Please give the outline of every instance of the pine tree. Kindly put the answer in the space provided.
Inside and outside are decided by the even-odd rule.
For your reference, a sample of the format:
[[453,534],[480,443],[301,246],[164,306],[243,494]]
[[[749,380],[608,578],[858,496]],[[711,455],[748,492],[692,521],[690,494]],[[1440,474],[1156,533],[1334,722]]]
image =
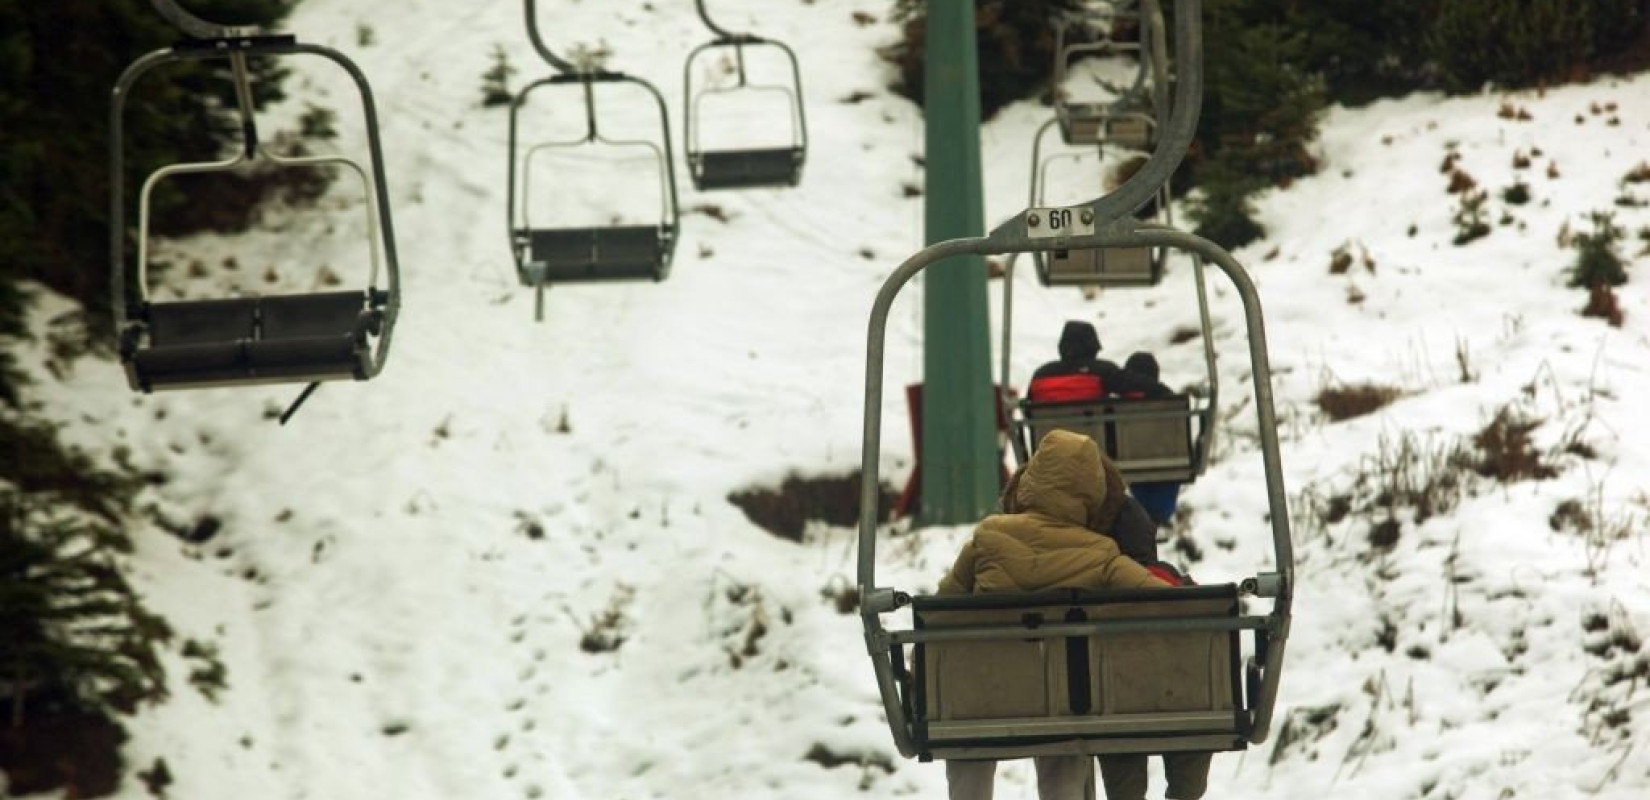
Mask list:
[[493,107],[512,104],[514,97],[508,86],[509,79],[517,70],[509,64],[507,54],[501,45],[495,44],[491,55],[492,63],[488,70],[483,73],[482,79],[483,107]]
[[1199,171],[1199,192],[1192,196],[1186,210],[1193,225],[1193,232],[1214,242],[1229,250],[1236,250],[1265,236],[1265,228],[1253,218],[1253,208],[1249,198],[1259,187],[1258,181],[1222,158],[1205,164]]
[[130,712],[140,703],[165,696],[165,674],[158,658],[158,649],[172,636],[163,620],[146,611],[113,562],[116,555],[130,551],[130,544],[115,526],[61,505],[44,505],[11,491],[0,493],[0,639],[8,644],[0,653],[0,687],[6,687],[8,726],[22,728],[30,711],[30,697],[64,698],[82,710]]
[[[982,117],[988,119],[1003,106],[1046,89],[1055,59],[1055,21],[1081,8],[1081,0],[976,0],[976,24]],[[897,66],[900,80],[891,88],[916,103],[923,105],[926,0],[895,0],[893,18],[902,27],[902,38],[880,52],[883,58]]]
[[1625,233],[1615,222],[1611,212],[1595,211],[1588,214],[1594,229],[1589,233],[1578,233],[1573,240],[1578,251],[1576,262],[1570,268],[1569,287],[1591,289],[1619,286],[1627,282],[1625,265],[1616,248]]

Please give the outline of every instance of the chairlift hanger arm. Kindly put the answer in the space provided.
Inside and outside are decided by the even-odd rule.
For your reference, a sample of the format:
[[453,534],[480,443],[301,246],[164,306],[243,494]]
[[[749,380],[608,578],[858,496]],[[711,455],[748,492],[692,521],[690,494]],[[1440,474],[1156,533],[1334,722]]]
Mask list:
[[575,74],[583,71],[550,50],[540,33],[537,25],[536,0],[525,0],[526,25],[531,42],[540,56],[557,71],[564,74]]
[[705,6],[704,0],[695,0],[695,8],[700,19],[710,30],[718,36],[718,43],[736,44],[763,43],[767,41],[761,37],[748,33],[736,33],[723,28],[713,21]]
[[255,26],[233,26],[212,22],[201,18],[179,6],[174,0],[152,0],[152,5],[161,16],[177,27],[188,37],[201,40],[212,40],[259,36],[263,33]]

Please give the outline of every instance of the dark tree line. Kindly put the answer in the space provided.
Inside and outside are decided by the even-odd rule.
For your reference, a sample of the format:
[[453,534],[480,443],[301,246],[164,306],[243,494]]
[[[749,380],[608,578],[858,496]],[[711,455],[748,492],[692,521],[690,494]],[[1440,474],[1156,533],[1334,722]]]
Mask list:
[[[1511,89],[1574,81],[1604,70],[1635,70],[1650,65],[1647,0],[1204,0],[1205,93],[1197,139],[1177,186],[1182,191],[1194,186],[1202,188],[1191,210],[1198,231],[1231,248],[1247,244],[1265,233],[1249,216],[1249,197],[1260,188],[1283,184],[1316,170],[1310,149],[1322,111],[1333,101],[1354,105],[1424,89],[1471,93],[1488,84]],[[1015,99],[1047,93],[1054,60],[1053,22],[1079,5],[1073,0],[976,0],[982,108],[986,116]],[[895,20],[903,26],[903,38],[882,51],[899,71],[895,90],[920,102],[925,1],[894,0]],[[1172,27],[1173,0],[1161,0]]]
[[[122,70],[139,55],[174,43],[181,37],[145,0],[0,0],[0,215],[0,284],[31,278],[86,304],[94,324],[106,327],[108,295],[108,161],[110,92]],[[140,82],[141,102],[128,103],[126,119],[127,161],[135,173],[168,162],[215,153],[236,131],[226,67],[187,65]],[[297,0],[192,0],[182,5],[203,17],[224,23],[272,25],[282,19]],[[259,104],[280,98],[279,69],[269,63],[256,64]],[[160,211],[181,201],[174,196],[160,198]],[[0,321],[17,312],[14,300],[9,311],[0,308]]]

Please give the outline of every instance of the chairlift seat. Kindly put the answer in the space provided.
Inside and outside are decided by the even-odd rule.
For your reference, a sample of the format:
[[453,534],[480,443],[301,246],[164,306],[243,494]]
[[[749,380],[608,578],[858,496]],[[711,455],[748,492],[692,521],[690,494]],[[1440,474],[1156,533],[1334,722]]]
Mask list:
[[349,291],[295,295],[146,303],[138,320],[127,328],[125,357],[132,384],[145,391],[212,386],[365,378],[370,372],[369,336],[378,333],[382,315],[365,292]]
[[800,147],[734,150],[716,150],[690,154],[690,170],[696,187],[701,190],[755,188],[766,186],[795,186],[799,180],[804,154]]
[[515,231],[518,245],[525,244],[528,257],[523,263],[520,276],[524,285],[546,283],[616,280],[659,280],[663,278],[667,251],[665,227],[657,225],[634,225],[585,228],[523,229]]
[[1068,144],[1086,145],[1091,144],[1111,144],[1131,150],[1151,150],[1155,145],[1156,128],[1145,114],[1147,110],[1143,108],[1131,113],[1118,113],[1108,105],[1099,103],[1076,103],[1064,105],[1060,116],[1062,136]]
[[1038,260],[1043,273],[1044,284],[1051,286],[1111,286],[1115,287],[1152,286],[1160,282],[1163,275],[1162,257],[1152,248],[1140,247],[1120,247],[1054,251]]
[[1226,585],[1169,589],[1092,591],[1060,590],[1038,593],[916,597],[912,604],[915,629],[924,633],[1008,626],[1034,631],[1043,624],[1133,620],[1151,620],[1149,630],[1037,638],[995,638],[917,642],[913,647],[914,676],[906,676],[914,739],[922,758],[1008,758],[1050,754],[1146,753],[1240,750],[1245,747],[1249,714],[1243,706],[1241,647],[1237,630],[1174,630],[1177,620],[1230,620],[1240,614],[1236,586]]
[[1073,403],[1048,403],[1022,402],[1027,454],[1034,453],[1037,445],[1048,432],[1058,429],[1068,430],[1088,436],[1097,442],[1128,482],[1163,481],[1190,482],[1196,478],[1198,460],[1192,432],[1192,419],[1201,413],[1192,408],[1189,395],[1176,395],[1171,397],[1138,399],[1111,398]]

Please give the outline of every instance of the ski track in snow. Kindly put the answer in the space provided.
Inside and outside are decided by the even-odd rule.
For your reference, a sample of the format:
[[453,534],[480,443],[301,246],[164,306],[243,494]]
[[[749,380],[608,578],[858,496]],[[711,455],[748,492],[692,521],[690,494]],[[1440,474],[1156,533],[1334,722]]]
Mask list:
[[[153,524],[137,529],[133,571],[149,602],[187,636],[219,643],[230,686],[214,704],[187,685],[188,663],[170,656],[173,698],[133,719],[128,764],[168,760],[177,798],[592,798],[944,796],[943,768],[898,759],[883,722],[858,623],[821,594],[853,574],[852,532],[816,526],[801,546],[762,533],[724,498],[742,487],[857,468],[866,313],[883,276],[920,245],[921,200],[901,197],[923,139],[917,110],[883,90],[893,74],[873,53],[895,35],[884,4],[716,2],[718,19],[792,43],[801,58],[811,136],[800,189],[698,194],[678,165],[684,228],[668,282],[550,289],[543,323],[532,322],[532,294],[515,287],[504,235],[506,111],[480,108],[480,76],[500,43],[523,81],[541,75],[515,2],[407,2],[380,16],[340,0],[304,0],[289,29],[358,59],[377,91],[406,293],[390,364],[370,385],[326,385],[284,430],[268,419],[296,394],[292,386],[133,397],[115,365],[93,360],[36,388],[68,438],[102,454],[119,444],[172,479],[141,498],[171,521],[220,516],[224,532],[206,545],[184,546]],[[1599,644],[1613,632],[1650,633],[1645,544],[1650,462],[1642,409],[1650,394],[1650,281],[1634,255],[1621,330],[1576,315],[1586,297],[1563,283],[1574,254],[1554,242],[1561,224],[1583,233],[1588,210],[1614,209],[1635,253],[1650,210],[1612,205],[1650,130],[1650,80],[1640,76],[1530,93],[1413,97],[1329,112],[1318,143],[1322,172],[1258,199],[1269,238],[1237,253],[1257,281],[1266,314],[1301,584],[1272,742],[1215,760],[1210,798],[1640,798],[1650,794],[1650,694],[1606,676],[1647,654]],[[1304,499],[1347,493],[1383,447],[1463,442],[1509,403],[1541,421],[1534,442],[1555,454],[1574,433],[1598,456],[1554,455],[1558,477],[1500,485],[1475,478],[1454,510],[1405,527],[1390,552],[1368,543],[1369,520],[1316,521]],[[1265,569],[1269,550],[1241,308],[1217,272],[1211,281],[1226,427],[1213,466],[1184,496],[1185,535],[1202,549],[1193,571],[1207,583]],[[1097,300],[1038,287],[1026,261],[1017,272],[1013,365],[1017,382],[1049,356],[1064,319],[1096,321],[1109,357],[1153,349],[1171,383],[1200,382],[1202,342],[1170,343],[1171,331],[1197,325],[1190,268],[1178,258],[1160,288],[1106,292]],[[325,202],[340,215],[275,214],[255,233],[166,243],[178,263],[200,259],[209,275],[189,281],[177,269],[162,296],[311,289],[324,263],[353,285],[364,272],[359,198],[339,184]],[[684,4],[543,3],[551,46],[610,44],[618,67],[653,81],[666,96],[680,162],[682,58],[707,35]],[[1023,101],[983,128],[988,226],[1023,207],[1031,136],[1050,111]],[[888,541],[880,551],[885,584],[930,591],[968,530],[961,526]],[[1592,575],[1584,542],[1547,524],[1559,501],[1594,498],[1630,531]],[[1441,162],[1449,148],[1489,194],[1490,237],[1457,248]],[[1376,414],[1330,425],[1312,404],[1323,386],[1368,381],[1400,387],[1404,396]],[[342,147],[361,141],[354,107],[319,64],[299,62],[278,120],[296,119],[308,84],[338,109]],[[920,374],[915,287],[890,316],[889,389]],[[902,395],[884,397],[884,476],[902,482],[911,459]],[[632,207],[627,185],[559,184],[550,199]],[[611,652],[584,653],[579,642],[611,607],[624,643]],[[1028,764],[1000,770],[1000,798],[1035,796]],[[1347,244],[1375,266],[1329,275],[1330,251]],[[1498,194],[1518,176],[1531,186],[1531,204],[1509,207]],[[804,757],[817,745],[863,763],[826,768]],[[1528,123],[1497,118],[1502,101],[1529,109]],[[1513,152],[1542,149],[1529,170],[1513,170]],[[371,25],[376,44],[357,45],[357,24]],[[38,324],[66,309],[47,297]],[[648,125],[648,108],[613,119]],[[147,796],[130,778],[119,797]],[[884,19],[858,27],[855,8]],[[726,224],[693,208],[719,205]],[[1458,349],[1475,378],[1459,380]],[[1609,630],[1583,630],[1596,613]]]

